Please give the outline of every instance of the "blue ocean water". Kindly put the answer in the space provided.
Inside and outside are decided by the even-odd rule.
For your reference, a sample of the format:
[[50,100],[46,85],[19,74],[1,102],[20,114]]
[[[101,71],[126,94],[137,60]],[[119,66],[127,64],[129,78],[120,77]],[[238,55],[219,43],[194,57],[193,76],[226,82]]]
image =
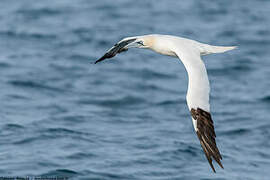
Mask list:
[[[206,1],[186,0],[182,1],[104,0],[95,1],[79,0],[75,1],[71,0],[0,0],[0,8],[0,127],[0,176],[65,176],[71,179],[90,180],[188,180],[192,179],[209,180],[266,180],[270,179],[270,121],[269,116],[270,100],[270,1],[265,0],[228,1]],[[185,100],[187,85],[187,76],[184,68],[179,60],[161,55],[145,50],[132,49],[103,63],[93,64],[110,47],[124,37],[155,33],[176,35],[215,45],[238,45],[239,49],[223,54],[211,55],[204,58],[208,71],[211,84],[211,107],[217,135],[217,142],[223,157],[224,171],[215,164],[217,174],[213,173],[204,155],[193,129],[191,120]]]

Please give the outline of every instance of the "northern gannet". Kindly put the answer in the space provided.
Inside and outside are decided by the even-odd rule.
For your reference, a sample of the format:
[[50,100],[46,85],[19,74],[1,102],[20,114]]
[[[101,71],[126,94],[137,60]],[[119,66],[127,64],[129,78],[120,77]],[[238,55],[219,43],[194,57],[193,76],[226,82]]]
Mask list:
[[151,34],[153,35],[148,35],[129,37],[123,39],[117,43],[110,49],[99,59],[95,63],[95,64],[108,58],[112,58],[117,54],[126,51],[130,48],[145,48],[150,49],[160,54],[171,56],[178,58],[182,61],[188,74],[188,88],[186,98],[188,107],[190,111],[194,128],[203,150],[210,165],[214,172],[216,172],[211,160],[213,159],[223,168],[221,161],[222,157],[216,144],[216,134],[214,128],[214,124],[210,112],[209,96],[210,90],[208,77],[205,65],[200,56],[215,53],[222,53],[236,48],[236,46],[213,46],[188,39],[169,35],[165,35]]

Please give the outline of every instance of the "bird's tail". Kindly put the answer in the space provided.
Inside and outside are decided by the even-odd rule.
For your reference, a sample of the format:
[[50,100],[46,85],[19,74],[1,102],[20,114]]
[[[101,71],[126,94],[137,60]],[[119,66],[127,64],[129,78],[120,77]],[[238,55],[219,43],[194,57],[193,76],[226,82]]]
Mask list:
[[206,44],[200,44],[200,47],[201,55],[204,55],[216,53],[222,53],[227,51],[232,50],[238,47],[236,46],[214,46]]

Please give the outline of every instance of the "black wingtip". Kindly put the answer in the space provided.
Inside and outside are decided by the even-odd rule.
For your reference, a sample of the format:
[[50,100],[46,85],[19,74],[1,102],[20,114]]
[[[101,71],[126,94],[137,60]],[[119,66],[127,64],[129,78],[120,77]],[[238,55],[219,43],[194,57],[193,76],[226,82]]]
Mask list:
[[212,169],[215,174],[216,172],[216,171],[213,167]]

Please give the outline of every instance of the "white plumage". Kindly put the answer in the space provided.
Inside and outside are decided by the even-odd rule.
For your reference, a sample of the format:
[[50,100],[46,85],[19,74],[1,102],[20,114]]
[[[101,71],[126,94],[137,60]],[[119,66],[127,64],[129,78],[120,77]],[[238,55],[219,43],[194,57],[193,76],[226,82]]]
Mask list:
[[105,59],[110,58],[121,52],[133,47],[142,48],[147,48],[161,54],[170,56],[177,57],[182,61],[188,74],[189,81],[188,82],[188,89],[186,97],[188,107],[191,113],[194,127],[207,158],[214,172],[216,172],[212,164],[212,158],[216,160],[223,169],[223,167],[220,161],[221,156],[216,145],[214,128],[210,112],[209,97],[210,89],[208,77],[204,63],[200,56],[215,53],[221,53],[235,48],[235,46],[226,47],[222,46],[213,46],[188,39],[169,35],[155,35],[149,35],[130,37],[124,39],[119,42],[109,50],[107,52],[103,57],[96,61],[96,63]]

